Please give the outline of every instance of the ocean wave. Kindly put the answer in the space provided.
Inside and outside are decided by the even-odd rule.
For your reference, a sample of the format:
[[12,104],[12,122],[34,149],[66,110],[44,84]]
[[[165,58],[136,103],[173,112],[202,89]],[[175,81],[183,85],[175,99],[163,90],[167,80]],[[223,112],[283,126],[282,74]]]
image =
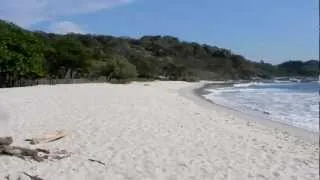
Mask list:
[[258,88],[250,86],[246,87],[227,87],[215,89],[207,89],[207,91],[211,93],[205,95],[205,98],[210,100],[217,104],[229,107],[246,112],[250,111],[259,112],[268,119],[307,129],[313,131],[318,131],[319,117],[318,110],[319,97],[317,92],[301,91],[299,90],[295,91],[287,89],[278,88],[273,84],[272,85]]
[[263,85],[263,83],[257,82],[251,82],[249,83],[244,83],[234,84],[233,87],[247,87],[259,85]]
[[[230,88],[225,88],[209,89],[205,89],[205,91],[206,91],[213,94],[231,93],[250,92],[254,92],[258,93],[261,92],[261,89],[251,88],[247,87],[249,88],[236,88],[228,87]],[[268,88],[267,92],[278,92],[282,93],[286,92],[284,90],[280,90],[276,88]]]

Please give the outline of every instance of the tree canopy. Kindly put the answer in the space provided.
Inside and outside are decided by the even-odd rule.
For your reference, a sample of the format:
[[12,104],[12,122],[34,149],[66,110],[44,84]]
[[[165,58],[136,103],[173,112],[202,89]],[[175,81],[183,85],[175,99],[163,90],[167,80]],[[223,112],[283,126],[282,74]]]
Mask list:
[[118,37],[102,35],[78,34],[70,34],[62,35],[37,31],[33,32],[23,29],[11,23],[0,20],[0,84],[7,83],[12,80],[26,79],[43,77],[46,78],[59,78],[96,77],[103,76],[109,79],[116,78],[116,79],[139,78],[153,79],[161,77],[166,79],[177,80],[196,80],[200,79],[215,80],[238,79],[249,79],[254,77],[267,78],[271,78],[275,76],[317,76],[319,73],[319,62],[315,60],[311,60],[306,62],[300,61],[291,61],[285,62],[279,65],[273,65],[268,63],[251,61],[239,54],[235,54],[231,50],[193,42],[186,42],[171,36],[144,36],[138,39],[126,37]]
[[3,21],[0,21],[0,73],[2,77],[8,78],[9,81],[15,78],[19,78],[24,77],[32,78],[45,76],[44,61],[44,46],[43,42],[36,37],[34,33],[24,30],[13,24],[9,24]]

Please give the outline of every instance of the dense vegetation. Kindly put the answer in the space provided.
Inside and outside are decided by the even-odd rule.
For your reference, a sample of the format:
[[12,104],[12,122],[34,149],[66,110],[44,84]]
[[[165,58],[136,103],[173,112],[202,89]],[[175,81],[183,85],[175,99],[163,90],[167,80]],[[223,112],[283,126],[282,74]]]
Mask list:
[[191,81],[201,79],[249,79],[253,77],[266,78],[270,78],[274,76],[317,76],[319,73],[319,62],[314,60],[306,62],[298,61],[291,61],[275,66],[262,62],[253,62],[240,55],[232,53],[230,50],[208,45],[181,41],[178,38],[169,36],[145,36],[139,39],[98,35],[90,35],[72,34],[62,35],[40,32],[32,32],[21,28],[13,24],[0,20],[0,86],[4,84],[23,79],[48,78],[93,78],[106,77],[107,80],[116,79],[133,79],[137,78],[150,79],[160,78],[174,80],[184,80]]
[[283,73],[284,75],[295,76],[315,76],[319,75],[319,61],[313,60],[311,60],[306,62],[296,61],[291,61],[285,62],[277,66],[279,67],[280,73]]

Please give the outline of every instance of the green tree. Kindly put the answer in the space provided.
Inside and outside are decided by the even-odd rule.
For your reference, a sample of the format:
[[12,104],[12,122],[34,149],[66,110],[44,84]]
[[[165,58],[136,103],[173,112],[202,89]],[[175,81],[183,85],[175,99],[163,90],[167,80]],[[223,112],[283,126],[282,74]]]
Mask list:
[[73,78],[74,73],[83,74],[87,72],[90,65],[89,61],[90,55],[91,53],[89,49],[85,48],[79,40],[74,37],[70,36],[65,36],[57,38],[55,41],[54,39],[53,47],[54,49],[48,52],[47,57],[50,57],[51,60],[48,62],[49,66],[53,68],[54,69],[50,71],[54,71],[59,72],[63,71],[63,75],[66,76],[69,71],[70,75],[70,78]]
[[175,37],[169,36],[147,36],[137,39],[125,37],[116,37],[104,35],[89,35],[73,34],[61,35],[37,31],[33,32],[23,29],[13,24],[0,20],[0,85],[2,84],[21,79],[29,79],[41,77],[61,78],[70,77],[97,77],[102,75],[109,78],[124,79],[136,77],[153,79],[160,76],[170,80],[215,79],[223,80],[230,79],[249,79],[253,77],[269,78],[280,75],[287,76],[319,76],[319,60],[311,60],[306,62],[300,61],[289,61],[278,65],[274,65],[263,62],[253,62],[240,55],[235,54],[231,50],[209,45],[182,41]]
[[101,70],[101,74],[105,76],[108,80],[115,79],[119,79],[117,80],[124,79],[129,79],[136,78],[138,74],[137,73],[136,67],[123,57],[117,56],[118,57],[113,57],[113,58],[108,60]]
[[41,77],[45,75],[45,72],[43,64],[44,61],[43,50],[44,45],[32,32],[26,31],[13,24],[8,23],[4,21],[0,21],[0,79],[6,82],[19,80],[23,78],[30,78]]
[[129,56],[129,58],[130,62],[135,65],[138,72],[140,78],[145,78],[152,79],[156,77],[159,73],[158,67],[157,64],[158,64],[156,59],[152,56],[147,56],[135,53]]

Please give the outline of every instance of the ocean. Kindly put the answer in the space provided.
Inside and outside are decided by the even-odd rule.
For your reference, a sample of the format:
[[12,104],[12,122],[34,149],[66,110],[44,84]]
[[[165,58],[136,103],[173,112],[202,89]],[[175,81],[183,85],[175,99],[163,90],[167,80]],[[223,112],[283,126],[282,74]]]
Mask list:
[[209,86],[205,89],[208,93],[204,95],[205,98],[215,103],[246,113],[253,113],[256,115],[262,116],[266,119],[283,123],[315,132],[319,132],[319,95],[320,83],[318,82],[301,83],[291,82],[276,82],[274,83],[256,83],[234,84],[230,86],[221,87],[213,86]]

